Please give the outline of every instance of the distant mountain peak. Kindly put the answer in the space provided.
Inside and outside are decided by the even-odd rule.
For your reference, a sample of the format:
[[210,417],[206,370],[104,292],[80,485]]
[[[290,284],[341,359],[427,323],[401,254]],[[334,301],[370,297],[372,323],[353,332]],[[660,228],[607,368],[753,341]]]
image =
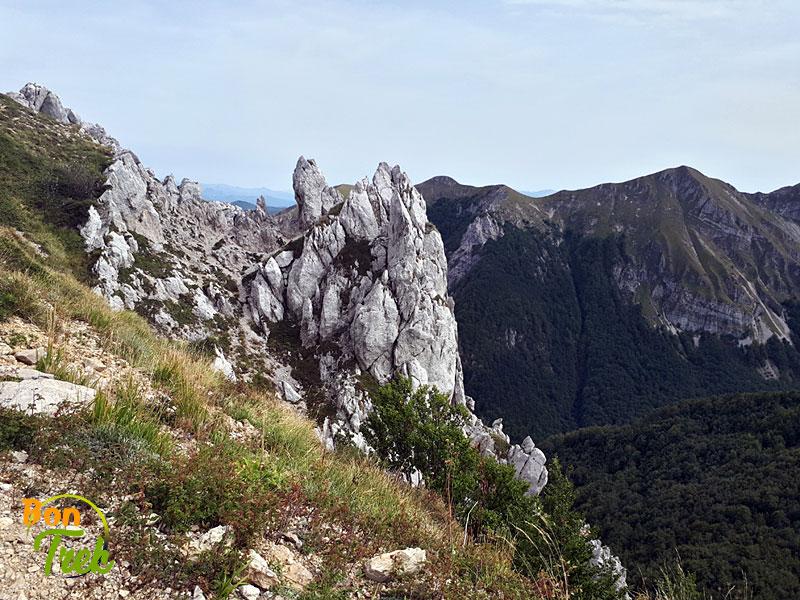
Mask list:
[[443,175],[439,175],[431,178],[424,182],[432,185],[436,185],[454,187],[462,185],[458,181],[453,178],[449,176]]

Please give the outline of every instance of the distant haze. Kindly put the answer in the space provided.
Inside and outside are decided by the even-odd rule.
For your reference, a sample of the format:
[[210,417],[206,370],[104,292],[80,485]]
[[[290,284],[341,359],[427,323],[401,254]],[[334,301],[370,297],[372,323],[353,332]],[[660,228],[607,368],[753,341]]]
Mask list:
[[201,183],[202,195],[205,199],[231,203],[243,202],[255,206],[256,201],[260,196],[264,196],[267,206],[282,207],[291,206],[295,204],[294,197],[292,193],[286,191],[274,190],[262,187],[250,188],[240,187],[224,184],[213,184]]
[[244,186],[289,190],[297,156],[315,157],[330,183],[352,182],[373,172],[379,160],[400,164],[416,182],[444,173],[470,186],[505,183],[517,189],[588,187],[604,181],[620,181],[685,163],[747,191],[768,190],[800,181],[800,5],[796,0],[495,0],[376,2],[361,0],[244,0],[240,2],[108,2],[43,0],[35,2],[4,2],[0,11],[0,62],[4,92],[35,80],[53,89],[84,118],[100,123],[158,173]]

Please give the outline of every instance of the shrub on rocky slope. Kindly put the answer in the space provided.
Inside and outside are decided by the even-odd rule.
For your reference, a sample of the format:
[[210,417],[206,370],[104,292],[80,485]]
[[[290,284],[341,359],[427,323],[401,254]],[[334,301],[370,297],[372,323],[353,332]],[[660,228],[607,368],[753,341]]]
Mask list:
[[[247,578],[248,550],[269,554],[272,544],[291,546],[292,559],[314,575],[301,594],[307,597],[352,597],[375,592],[376,585],[364,578],[362,561],[385,550],[417,546],[427,550],[427,564],[418,575],[376,586],[400,597],[536,597],[536,584],[512,570],[510,548],[501,540],[464,543],[462,527],[452,520],[441,496],[405,485],[357,453],[324,451],[311,423],[276,398],[243,384],[232,384],[210,369],[207,360],[190,353],[181,345],[157,337],[140,317],[129,312],[116,312],[70,275],[51,271],[34,250],[5,228],[0,233],[12,251],[0,259],[0,289],[11,297],[2,336],[8,342],[51,343],[52,352],[62,349],[58,361],[50,360],[51,369],[88,383],[92,378],[82,360],[90,344],[117,373],[96,378],[97,385],[106,384],[95,403],[39,419],[35,434],[20,417],[4,414],[3,445],[28,452],[28,464],[21,466],[3,460],[0,478],[10,484],[9,503],[3,508],[16,515],[21,495],[52,494],[78,485],[113,517],[112,551],[126,563],[127,580],[113,583],[148,599],[153,589],[191,589],[198,584],[206,593],[224,594]],[[223,545],[210,552],[184,553],[184,548],[202,545],[200,533],[222,525],[230,535],[230,547]],[[38,573],[23,576],[15,585],[36,588]],[[293,585],[279,574],[274,590]],[[42,588],[52,594],[55,579]]]

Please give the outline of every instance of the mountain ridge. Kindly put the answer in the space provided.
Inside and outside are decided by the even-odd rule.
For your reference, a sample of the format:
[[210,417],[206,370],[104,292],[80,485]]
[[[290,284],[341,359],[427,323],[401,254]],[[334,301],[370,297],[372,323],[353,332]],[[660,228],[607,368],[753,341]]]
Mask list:
[[[513,436],[526,429],[545,435],[587,425],[623,422],[663,403],[697,395],[795,386],[799,372],[781,356],[796,354],[788,322],[788,307],[800,294],[800,230],[795,222],[779,213],[792,214],[795,186],[755,197],[683,164],[620,183],[606,183],[582,190],[564,190],[538,200],[510,193],[501,185],[476,188],[442,177],[419,184],[431,218],[442,233],[448,257],[450,290],[455,299],[467,393],[478,399],[477,411],[487,419],[505,415]],[[724,382],[724,368],[735,368],[737,376]]]

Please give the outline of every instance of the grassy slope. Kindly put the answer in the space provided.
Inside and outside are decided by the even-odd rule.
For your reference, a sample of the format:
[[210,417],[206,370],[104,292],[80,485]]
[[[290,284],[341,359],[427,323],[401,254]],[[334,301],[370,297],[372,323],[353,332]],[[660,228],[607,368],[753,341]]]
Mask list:
[[[793,262],[791,257],[796,255],[781,218],[760,206],[725,182],[708,177],[689,167],[680,167],[617,184],[605,184],[584,190],[559,192],[536,202],[543,210],[554,210],[570,229],[602,237],[625,232],[628,253],[640,264],[647,264],[654,270],[664,269],[691,291],[705,297],[727,303],[734,302],[729,296],[731,285],[726,283],[740,280],[739,270],[751,281],[763,280],[766,293],[781,289],[787,280],[790,286],[794,276],[780,265]],[[726,225],[709,222],[702,214],[706,201],[731,220],[740,231],[754,233],[751,245],[739,244],[734,250],[739,269],[728,256],[731,249],[718,245],[716,227]],[[766,250],[778,258],[778,267],[765,260],[762,253]],[[776,301],[786,301],[783,292],[774,293]]]
[[0,93],[0,205],[0,225],[25,232],[29,240],[41,246],[49,256],[51,266],[71,270],[83,278],[88,272],[86,255],[82,250],[82,241],[75,227],[85,221],[89,205],[100,195],[105,179],[102,173],[110,163],[110,156],[107,150],[79,134],[77,127],[62,125],[44,116],[33,114]]
[[[420,580],[396,584],[396,595],[405,598],[416,585],[427,591],[419,597],[535,597],[532,584],[511,570],[511,549],[503,542],[466,540],[440,497],[402,485],[361,455],[323,452],[312,423],[254,387],[226,383],[210,369],[207,360],[188,352],[184,346],[157,337],[143,319],[131,312],[113,312],[69,271],[84,275],[85,261],[74,230],[64,225],[78,219],[99,190],[87,185],[85,195],[55,193],[58,213],[42,212],[39,192],[59,165],[78,164],[89,173],[88,181],[98,177],[109,157],[99,148],[74,135],[75,131],[21,110],[0,95],[0,145],[2,225],[0,229],[0,319],[17,316],[43,327],[66,318],[88,323],[110,351],[126,360],[167,396],[175,411],[168,411],[120,388],[103,395],[92,410],[60,420],[39,422],[24,444],[33,459],[49,465],[55,456],[65,454],[56,447],[66,445],[74,452],[69,467],[83,470],[92,481],[92,493],[102,502],[134,489],[145,490],[130,506],[118,507],[117,520],[133,530],[131,555],[144,549],[144,559],[134,564],[146,581],[155,578],[162,586],[202,584],[224,592],[246,549],[257,536],[276,536],[289,512],[314,515],[310,546],[322,560],[321,576],[306,598],[347,597],[346,570],[363,559],[385,549],[419,545],[429,551],[429,564]],[[161,543],[149,543],[144,523],[132,516],[156,509],[162,515],[164,532],[178,537],[187,526],[209,527],[223,522],[235,527],[238,545],[229,555],[207,556],[172,567],[173,557]],[[234,441],[228,436],[225,415],[250,422],[260,432],[256,443]],[[176,435],[192,441],[195,449],[186,456],[167,439]],[[30,242],[41,244],[46,255],[39,254]],[[322,535],[331,525],[339,533]]]

